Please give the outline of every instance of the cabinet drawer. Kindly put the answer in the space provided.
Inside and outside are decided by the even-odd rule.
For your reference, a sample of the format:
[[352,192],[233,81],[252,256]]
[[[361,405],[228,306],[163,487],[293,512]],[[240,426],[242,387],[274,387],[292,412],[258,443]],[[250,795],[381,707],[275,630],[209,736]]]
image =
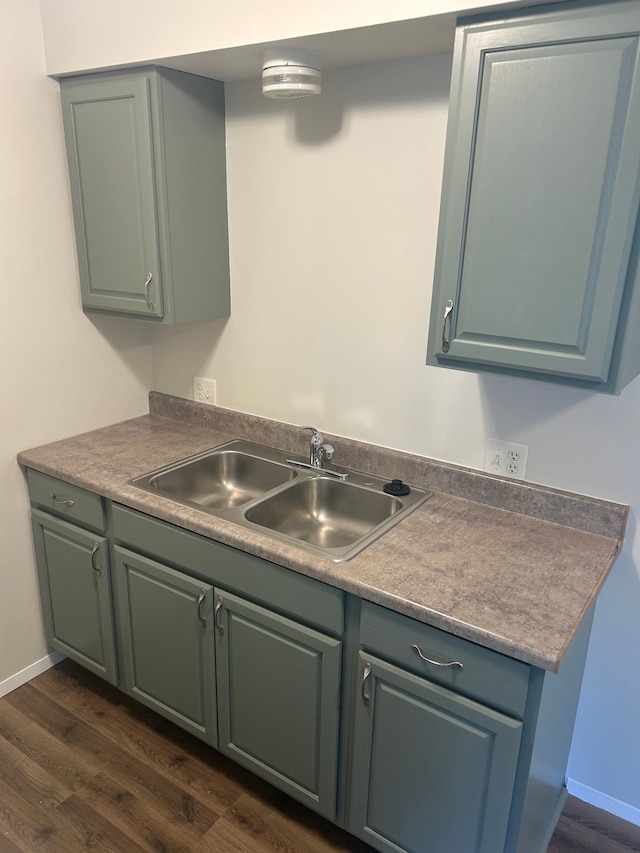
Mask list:
[[257,601],[336,635],[343,633],[343,592],[335,588],[252,555],[114,503],[112,516],[114,537],[117,542],[185,570],[191,575],[241,593]]
[[[360,641],[363,648],[376,652],[387,659],[424,676],[435,682],[441,683],[490,705],[521,717],[524,713],[528,690],[530,670],[528,665],[468,641],[368,602],[363,602],[361,620]],[[460,662],[464,667],[444,667],[424,661],[414,646],[418,647],[424,656],[439,663]]]
[[93,530],[105,532],[105,518],[103,502],[102,498],[91,492],[53,477],[31,469],[27,469],[27,475],[30,498],[32,504],[68,520],[73,521]]

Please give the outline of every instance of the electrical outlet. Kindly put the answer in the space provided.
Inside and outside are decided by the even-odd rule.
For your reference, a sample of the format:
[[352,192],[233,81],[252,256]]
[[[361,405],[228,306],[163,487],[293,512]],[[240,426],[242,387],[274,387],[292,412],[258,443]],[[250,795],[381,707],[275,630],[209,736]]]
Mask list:
[[212,405],[216,405],[216,380],[212,379],[194,376],[193,379],[193,399],[198,402]]
[[497,475],[523,480],[525,479],[528,453],[528,445],[487,437],[484,464],[484,470]]

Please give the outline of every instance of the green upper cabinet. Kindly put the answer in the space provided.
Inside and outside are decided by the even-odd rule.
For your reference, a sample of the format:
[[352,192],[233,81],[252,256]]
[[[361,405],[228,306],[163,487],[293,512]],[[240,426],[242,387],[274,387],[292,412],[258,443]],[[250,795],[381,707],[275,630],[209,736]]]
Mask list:
[[61,92],[83,304],[84,308],[134,316],[168,324],[228,316],[230,308],[223,83],[170,69],[148,68],[122,72],[108,72],[61,80]]
[[510,18],[469,18],[457,31],[427,364],[526,376],[616,393],[640,371],[640,346],[624,333],[640,321],[640,287],[635,287],[638,249],[636,231],[640,194],[640,6],[636,1],[595,5],[568,3],[520,11]]

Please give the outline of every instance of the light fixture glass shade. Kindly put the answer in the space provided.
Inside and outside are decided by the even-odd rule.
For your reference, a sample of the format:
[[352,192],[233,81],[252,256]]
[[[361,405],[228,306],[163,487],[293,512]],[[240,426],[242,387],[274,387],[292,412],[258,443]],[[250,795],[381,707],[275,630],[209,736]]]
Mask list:
[[321,94],[321,68],[319,56],[314,50],[284,47],[265,50],[263,58],[262,87],[263,94],[268,98],[291,99],[301,98]]

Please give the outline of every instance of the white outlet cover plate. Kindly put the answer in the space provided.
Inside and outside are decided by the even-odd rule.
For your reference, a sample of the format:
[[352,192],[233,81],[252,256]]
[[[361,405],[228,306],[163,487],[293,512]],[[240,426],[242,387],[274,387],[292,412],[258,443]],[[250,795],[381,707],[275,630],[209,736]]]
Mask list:
[[484,465],[484,470],[497,475],[521,480],[525,479],[529,445],[488,437],[486,443]]
[[216,405],[216,380],[203,377],[193,376],[193,399],[197,402],[213,405]]

